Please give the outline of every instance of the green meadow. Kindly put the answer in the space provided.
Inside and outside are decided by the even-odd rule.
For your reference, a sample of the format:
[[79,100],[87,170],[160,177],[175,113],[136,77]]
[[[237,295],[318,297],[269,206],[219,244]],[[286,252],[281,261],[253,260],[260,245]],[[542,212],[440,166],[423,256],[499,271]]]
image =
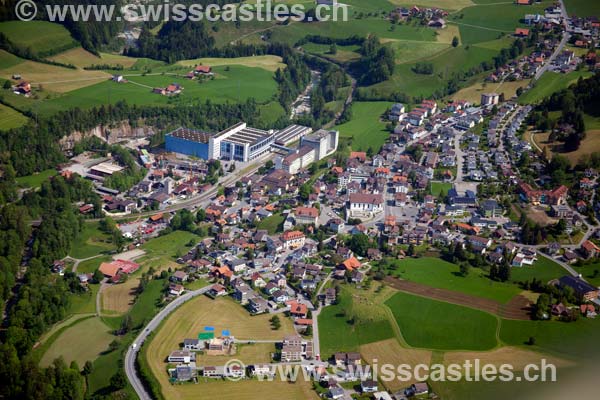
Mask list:
[[[76,107],[83,108],[89,108],[103,104],[114,104],[120,101],[125,101],[130,104],[143,105],[166,105],[196,101],[231,102],[245,101],[250,98],[254,98],[259,102],[266,102],[275,96],[278,87],[273,77],[273,73],[261,68],[253,68],[237,65],[214,67],[215,79],[205,81],[191,80],[182,77],[188,71],[180,67],[176,74],[172,73],[141,74],[122,72],[128,83],[118,83],[108,80],[86,87],[74,90],[59,96],[55,96],[39,102],[27,99],[21,104],[30,109],[37,109],[40,114],[52,114],[59,111]],[[176,96],[163,96],[159,94],[152,93],[152,88],[165,87],[173,83],[177,83],[183,87],[182,93]]]
[[521,289],[512,284],[492,281],[486,275],[487,273],[480,269],[476,268],[472,268],[467,276],[460,275],[459,267],[455,265],[438,258],[424,257],[422,258],[408,258],[401,260],[390,260],[393,267],[390,272],[395,276],[411,281],[437,288],[450,290],[488,299],[495,300],[501,303],[506,303],[516,295],[520,293]]
[[575,82],[581,77],[585,78],[591,76],[593,73],[582,70],[580,71],[576,71],[566,74],[550,72],[544,73],[531,89],[520,96],[518,100],[520,104],[531,104],[538,103],[552,94],[568,87]]
[[354,102],[352,105],[352,117],[350,121],[335,127],[340,133],[340,138],[349,138],[351,142],[351,146],[353,150],[361,150],[365,151],[370,147],[376,151],[383,145],[389,134],[386,130],[386,124],[380,120],[380,116],[393,104],[389,102]]
[[35,54],[44,56],[56,53],[79,45],[71,36],[68,30],[62,25],[44,21],[31,21],[27,22],[17,21],[0,22],[0,31],[14,44],[24,49],[29,49]]
[[410,346],[440,350],[488,350],[497,346],[496,334],[497,320],[494,316],[482,311],[399,292],[394,295],[385,303],[391,310],[405,340]]

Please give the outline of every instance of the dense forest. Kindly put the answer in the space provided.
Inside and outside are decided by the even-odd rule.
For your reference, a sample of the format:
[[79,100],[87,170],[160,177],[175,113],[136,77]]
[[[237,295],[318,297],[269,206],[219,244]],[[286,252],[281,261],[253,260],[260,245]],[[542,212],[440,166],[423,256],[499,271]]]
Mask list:
[[[22,276],[18,292],[7,306],[7,315],[0,340],[0,396],[9,399],[82,399],[84,391],[82,377],[76,364],[68,366],[61,360],[56,360],[49,368],[40,368],[29,352],[38,339],[51,325],[64,318],[70,299],[70,293],[82,290],[74,274],[68,272],[62,277],[50,273],[50,265],[54,260],[63,258],[68,252],[76,235],[81,231],[82,221],[72,203],[82,201],[99,204],[98,196],[92,191],[91,183],[76,175],[68,179],[58,176],[43,183],[40,190],[26,192],[20,201],[7,204],[0,208],[1,241],[0,256],[0,293],[3,301],[8,298],[17,279],[22,257],[27,260],[27,266]],[[32,232],[29,221],[33,219],[40,219],[39,227]]]
[[180,22],[170,20],[161,27],[157,35],[154,35],[148,28],[144,28],[141,33],[136,47],[132,47],[126,50],[125,54],[135,57],[146,57],[172,63],[184,59],[191,59],[201,57],[209,52],[214,47],[215,41],[202,22],[193,22],[188,20]]
[[364,85],[369,85],[388,80],[393,74],[395,67],[395,57],[394,50],[389,46],[385,46],[381,44],[377,36],[371,34],[362,44],[360,50],[361,58],[352,67],[360,77],[359,82]]

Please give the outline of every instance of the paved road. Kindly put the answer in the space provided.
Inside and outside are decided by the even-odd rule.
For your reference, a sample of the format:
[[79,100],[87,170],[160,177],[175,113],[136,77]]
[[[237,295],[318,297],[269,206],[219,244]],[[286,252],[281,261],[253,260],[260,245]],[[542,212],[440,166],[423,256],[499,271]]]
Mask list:
[[[207,205],[218,190],[218,186],[216,185],[209,190],[187,200],[171,205],[160,210],[150,211],[140,213],[119,215],[120,216],[112,216],[113,220],[129,219],[137,217],[148,217],[152,215],[168,212],[175,211],[186,208],[190,209],[196,206]],[[223,187],[233,184],[241,179],[241,178],[253,175],[258,169],[266,163],[266,161],[274,158],[276,154],[269,154],[263,158],[255,160],[251,168],[247,168],[242,170],[237,170],[232,173],[228,173],[226,177],[219,182]],[[96,221],[100,219],[90,220],[88,221]]]
[[561,41],[553,53],[546,61],[543,65],[541,69],[537,72],[533,80],[536,81],[546,72],[554,60],[563,49],[566,44],[571,36],[568,30],[569,30],[568,21],[567,22],[568,16],[563,0],[560,0],[561,11],[563,18],[565,29],[562,40]]
[[212,285],[210,285],[194,291],[188,292],[171,302],[156,315],[148,324],[135,340],[133,345],[129,347],[125,357],[125,371],[128,379],[141,400],[151,400],[152,398],[145,389],[135,367],[135,361],[140,348],[150,333],[154,331],[165,318],[177,308],[188,300],[203,294],[209,290]]

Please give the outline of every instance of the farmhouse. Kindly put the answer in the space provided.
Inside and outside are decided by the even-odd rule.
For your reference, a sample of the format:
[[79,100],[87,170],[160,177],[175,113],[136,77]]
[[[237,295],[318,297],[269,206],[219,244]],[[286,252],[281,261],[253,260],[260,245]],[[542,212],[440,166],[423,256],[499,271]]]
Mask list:
[[119,260],[121,259],[110,262],[105,262],[100,264],[99,270],[106,276],[110,278],[114,277],[122,273],[130,274],[134,272],[138,269],[140,265],[134,262],[125,260]]
[[31,84],[25,81],[21,81],[21,82],[14,86],[13,87],[13,91],[16,95],[17,94],[23,95],[27,97],[31,94]]
[[523,28],[516,28],[515,31],[515,36],[521,38],[530,36],[529,35],[529,29]]
[[203,65],[199,65],[194,68],[194,74],[197,75],[206,75],[211,74],[212,76],[212,68],[209,66]]

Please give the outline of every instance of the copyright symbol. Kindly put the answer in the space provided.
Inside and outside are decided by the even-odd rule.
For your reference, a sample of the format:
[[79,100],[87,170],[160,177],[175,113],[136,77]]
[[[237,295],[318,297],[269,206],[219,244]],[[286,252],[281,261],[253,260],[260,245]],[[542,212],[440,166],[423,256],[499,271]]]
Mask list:
[[30,21],[34,19],[37,13],[37,7],[35,3],[31,0],[20,0],[15,6],[15,12],[18,19],[22,21]]
[[246,368],[244,363],[237,359],[230,359],[225,365],[225,370],[226,378],[230,381],[239,381],[245,377],[245,372]]

